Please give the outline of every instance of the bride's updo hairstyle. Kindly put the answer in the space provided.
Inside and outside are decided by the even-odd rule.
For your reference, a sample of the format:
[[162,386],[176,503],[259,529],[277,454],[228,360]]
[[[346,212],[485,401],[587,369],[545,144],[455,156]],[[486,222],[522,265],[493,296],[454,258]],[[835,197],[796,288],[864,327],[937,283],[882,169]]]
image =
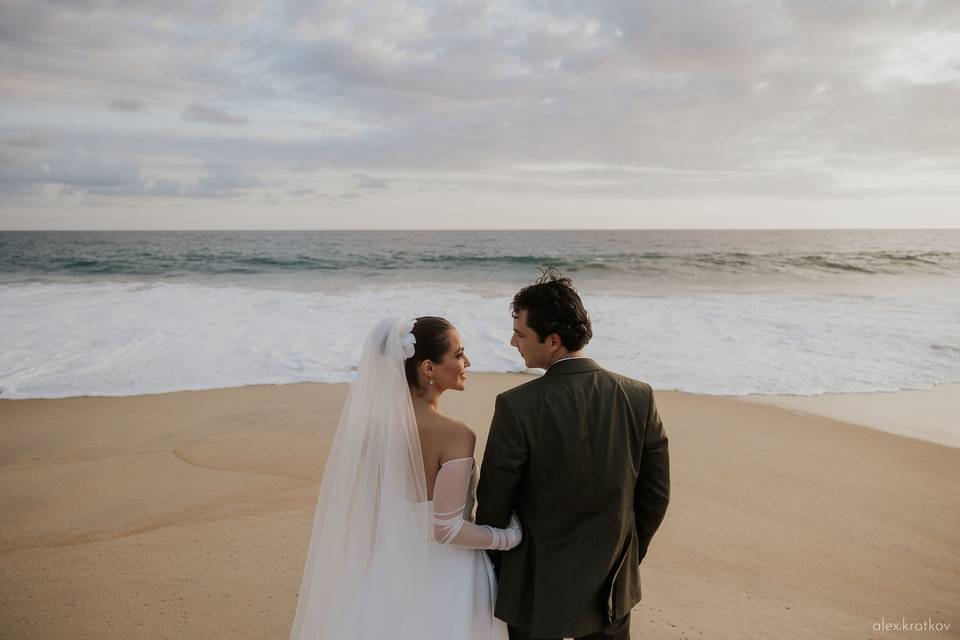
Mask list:
[[412,332],[416,341],[414,355],[405,361],[405,373],[408,384],[412,387],[419,388],[419,368],[421,363],[426,360],[439,364],[450,347],[449,332],[454,326],[444,318],[432,316],[424,316],[416,319]]

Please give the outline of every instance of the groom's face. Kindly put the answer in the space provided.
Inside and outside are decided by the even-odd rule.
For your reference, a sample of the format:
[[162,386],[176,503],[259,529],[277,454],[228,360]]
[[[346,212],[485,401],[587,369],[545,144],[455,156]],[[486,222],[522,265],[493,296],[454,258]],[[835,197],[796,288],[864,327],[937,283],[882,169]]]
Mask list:
[[510,344],[517,348],[523,358],[527,368],[545,368],[548,364],[553,353],[549,346],[540,340],[535,330],[527,326],[527,310],[520,310],[517,317],[513,321],[513,332]]

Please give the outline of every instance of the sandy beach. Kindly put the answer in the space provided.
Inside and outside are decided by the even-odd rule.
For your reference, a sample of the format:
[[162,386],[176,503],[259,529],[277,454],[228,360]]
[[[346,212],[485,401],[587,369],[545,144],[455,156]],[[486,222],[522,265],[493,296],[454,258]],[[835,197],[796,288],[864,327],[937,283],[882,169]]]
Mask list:
[[[135,396],[0,401],[0,639],[288,638],[319,482],[346,386],[305,383]],[[960,638],[960,449],[871,429],[872,412],[843,413],[846,421],[742,399],[662,392],[656,396],[671,441],[672,505],[642,567],[644,599],[634,611],[632,633],[635,638]],[[444,396],[444,410],[475,427],[480,458],[496,392],[525,381],[519,374],[473,374],[464,393]],[[924,425],[960,414],[960,390],[955,385],[943,399],[951,409],[935,415],[924,413],[924,398],[900,393],[898,415],[926,416]],[[949,631],[877,631],[878,624],[950,623]]]
[[811,396],[785,395],[756,395],[745,397],[750,401],[774,405],[806,415],[823,417],[917,438],[954,447],[960,449],[960,384],[939,384],[930,389],[893,392],[855,393],[834,393]]

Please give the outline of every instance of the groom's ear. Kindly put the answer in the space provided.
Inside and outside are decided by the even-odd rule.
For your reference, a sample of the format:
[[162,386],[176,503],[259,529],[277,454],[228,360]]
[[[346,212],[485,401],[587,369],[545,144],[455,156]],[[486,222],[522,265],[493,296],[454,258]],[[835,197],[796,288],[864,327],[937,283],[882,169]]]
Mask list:
[[555,350],[562,346],[562,340],[558,333],[551,333],[546,337],[545,341],[545,345],[552,350]]

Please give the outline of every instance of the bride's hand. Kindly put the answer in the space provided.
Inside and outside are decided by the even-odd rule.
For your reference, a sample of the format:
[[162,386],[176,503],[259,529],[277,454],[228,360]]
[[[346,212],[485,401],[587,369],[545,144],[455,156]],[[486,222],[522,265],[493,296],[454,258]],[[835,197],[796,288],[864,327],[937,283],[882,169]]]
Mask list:
[[516,512],[512,512],[510,521],[506,529],[509,542],[508,550],[518,546],[522,539],[522,528]]
[[503,551],[512,549],[518,545],[522,539],[522,529],[518,518],[515,512],[512,512],[511,518],[507,527],[502,529],[492,527],[488,525],[479,525],[489,531],[491,536],[491,542],[487,549]]

